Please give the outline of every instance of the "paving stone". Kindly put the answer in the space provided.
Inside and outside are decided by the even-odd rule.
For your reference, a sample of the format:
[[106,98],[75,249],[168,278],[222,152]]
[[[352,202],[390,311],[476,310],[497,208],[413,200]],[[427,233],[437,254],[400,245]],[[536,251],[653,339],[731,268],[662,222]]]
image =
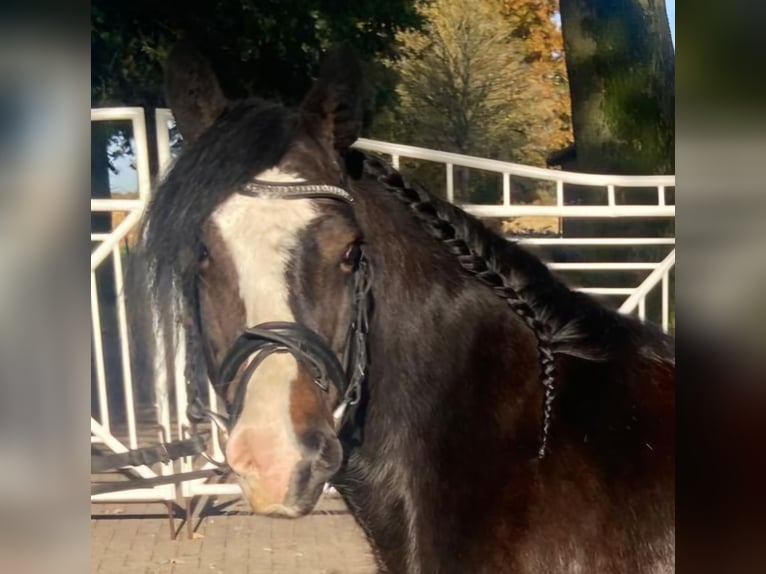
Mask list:
[[361,531],[339,498],[324,498],[314,513],[301,519],[292,520],[249,515],[243,503],[227,504],[232,499],[220,499],[194,513],[195,539],[188,540],[186,525],[179,517],[174,521],[179,539],[171,540],[165,506],[159,503],[137,504],[92,504],[91,509],[91,573],[99,574],[373,574],[376,570],[370,549]]

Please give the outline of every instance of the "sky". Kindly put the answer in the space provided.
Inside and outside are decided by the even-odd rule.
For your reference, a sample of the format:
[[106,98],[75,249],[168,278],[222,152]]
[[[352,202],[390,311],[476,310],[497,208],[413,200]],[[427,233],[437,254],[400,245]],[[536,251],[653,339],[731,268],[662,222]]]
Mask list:
[[[137,178],[135,170],[130,167],[130,162],[128,158],[124,158],[116,163],[115,167],[119,170],[118,174],[110,173],[110,187],[114,193],[133,191],[137,188]],[[675,0],[665,0],[667,14],[669,22],[672,41],[675,49]]]
[[[114,167],[118,170],[117,174],[110,171],[109,176],[111,193],[123,193],[136,191],[138,186],[138,180],[136,170],[131,165],[131,158],[123,156],[113,162]],[[135,141],[131,138],[131,146],[135,151]]]
[[666,9],[669,21],[670,27],[671,37],[675,48],[675,0],[666,0]]

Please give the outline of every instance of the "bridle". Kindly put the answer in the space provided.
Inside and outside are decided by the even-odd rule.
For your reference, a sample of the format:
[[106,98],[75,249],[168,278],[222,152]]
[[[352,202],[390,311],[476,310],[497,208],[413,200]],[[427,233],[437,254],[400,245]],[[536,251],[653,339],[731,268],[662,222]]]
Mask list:
[[[240,378],[232,399],[227,405],[227,416],[206,408],[200,397],[199,388],[186,388],[189,395],[187,415],[193,423],[209,419],[230,432],[242,411],[247,386],[254,373],[267,357],[275,353],[290,353],[307,369],[316,385],[326,394],[334,385],[341,399],[336,411],[339,415],[338,433],[351,423],[350,415],[361,399],[363,382],[367,374],[368,364],[368,350],[369,316],[371,309],[371,268],[363,250],[352,272],[350,321],[346,334],[342,360],[340,360],[321,335],[299,323],[289,322],[267,322],[247,328],[238,336],[224,356],[214,388],[230,384],[248,358],[253,357]],[[344,189],[334,185],[293,183],[276,183],[254,180],[237,192],[247,196],[288,200],[295,199],[331,199],[341,201],[353,206],[356,200]]]
[[[307,368],[317,386],[328,395],[333,384],[342,400],[336,408],[336,432],[345,453],[361,435],[361,423],[357,415],[368,368],[368,349],[369,317],[372,307],[371,268],[363,249],[353,271],[351,283],[351,314],[341,361],[322,336],[301,324],[290,322],[267,322],[245,329],[232,344],[224,358],[214,387],[230,384],[248,358],[253,357],[240,378],[232,400],[227,403],[227,414],[221,414],[207,407],[201,399],[201,380],[186,373],[187,416],[192,425],[189,438],[168,442],[163,438],[160,445],[133,449],[126,452],[91,459],[91,472],[100,472],[132,466],[168,463],[179,458],[201,455],[216,467],[163,476],[91,485],[91,494],[99,494],[135,488],[146,488],[189,480],[210,478],[211,473],[225,473],[231,469],[226,462],[215,460],[208,455],[205,436],[213,431],[196,431],[196,425],[209,420],[222,431],[230,432],[241,413],[248,383],[258,367],[271,354],[288,352]],[[299,183],[274,184],[255,180],[238,192],[250,196],[283,199],[334,199],[354,206],[354,198],[343,188],[331,185],[314,185]]]
[[[187,376],[187,393],[190,399],[186,414],[193,423],[209,419],[222,429],[230,431],[241,413],[247,384],[255,371],[268,355],[278,352],[289,352],[310,371],[315,383],[325,392],[329,394],[331,384],[335,386],[341,399],[336,411],[336,433],[344,448],[361,442],[363,422],[358,415],[359,405],[368,368],[368,350],[369,316],[372,307],[371,284],[371,268],[363,250],[354,270],[351,285],[351,315],[341,362],[319,334],[300,324],[285,322],[268,322],[248,328],[235,340],[224,358],[220,371],[220,384],[229,384],[248,358],[255,355],[241,377],[233,398],[228,405],[228,415],[222,415],[207,408],[200,399],[198,390]],[[277,183],[254,180],[238,191],[245,195],[278,199],[333,199],[355,206],[354,197],[344,188],[334,185],[294,183]],[[538,456],[542,459],[545,455],[549,421],[550,406],[553,399],[553,392],[547,392],[552,385],[553,359],[543,362],[546,390],[543,436]],[[534,312],[512,306],[513,310],[530,324],[542,342],[535,326]],[[539,347],[541,356],[551,358],[553,351],[541,343]],[[481,272],[469,271],[480,278]]]

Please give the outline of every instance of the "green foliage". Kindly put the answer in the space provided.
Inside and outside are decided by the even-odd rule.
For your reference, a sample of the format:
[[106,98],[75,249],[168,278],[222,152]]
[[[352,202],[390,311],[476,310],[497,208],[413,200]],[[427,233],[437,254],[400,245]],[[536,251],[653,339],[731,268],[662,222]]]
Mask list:
[[[225,92],[232,97],[251,95],[280,99],[294,104],[306,92],[323,50],[336,43],[346,43],[355,48],[368,66],[379,56],[392,56],[393,39],[398,31],[419,25],[420,20],[410,0],[335,2],[327,0],[188,0],[182,3],[168,2],[93,0],[91,11],[92,81],[91,86],[92,105],[126,104],[153,107],[164,105],[162,93],[162,65],[171,46],[181,38],[190,39],[211,58]],[[385,95],[372,94],[372,105],[383,105],[387,101]]]
[[[187,0],[183,2],[151,2],[147,0],[94,0],[91,5],[91,107],[127,105],[144,107],[149,110],[166,105],[163,92],[163,65],[172,46],[180,39],[189,39],[210,58],[226,95],[232,98],[255,96],[277,99],[295,105],[309,88],[323,51],[334,44],[348,44],[356,50],[362,61],[369,84],[365,100],[367,122],[382,106],[390,105],[396,78],[377,61],[382,57],[392,57],[395,33],[418,25],[421,21],[410,0],[336,2],[329,0]],[[131,155],[127,131],[122,127],[100,125],[92,129],[94,146],[110,145],[112,153],[105,157],[94,148],[92,171],[112,169],[114,160],[121,155]],[[156,174],[157,166],[150,152],[150,169]],[[152,129],[153,115],[147,112],[147,128]],[[96,176],[103,188],[105,174]],[[100,131],[112,130],[103,137]]]

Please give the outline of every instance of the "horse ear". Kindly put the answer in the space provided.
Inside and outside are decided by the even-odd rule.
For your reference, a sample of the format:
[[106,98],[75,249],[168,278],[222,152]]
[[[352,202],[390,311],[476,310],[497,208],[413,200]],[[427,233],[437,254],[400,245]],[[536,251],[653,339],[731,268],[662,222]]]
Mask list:
[[333,142],[334,147],[340,151],[348,149],[360,135],[362,123],[362,103],[361,99],[362,73],[359,61],[355,53],[348,47],[339,47],[328,52],[323,61],[318,78],[305,98],[301,107],[303,112],[320,118],[322,134]]
[[186,141],[196,140],[221,114],[227,105],[227,101],[208,60],[187,42],[180,42],[174,46],[169,55],[165,67],[165,94],[167,102],[172,111],[181,134]]

